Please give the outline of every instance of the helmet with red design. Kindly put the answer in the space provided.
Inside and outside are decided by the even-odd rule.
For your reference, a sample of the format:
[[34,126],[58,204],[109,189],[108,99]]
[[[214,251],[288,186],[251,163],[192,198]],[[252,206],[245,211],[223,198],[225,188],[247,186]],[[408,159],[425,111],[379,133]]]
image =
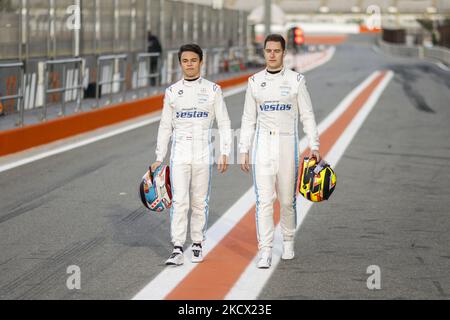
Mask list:
[[170,177],[170,168],[166,165],[160,165],[153,173],[150,168],[144,175],[140,184],[140,197],[142,202],[149,210],[157,212],[161,212],[166,209],[171,207],[172,203],[172,197]]

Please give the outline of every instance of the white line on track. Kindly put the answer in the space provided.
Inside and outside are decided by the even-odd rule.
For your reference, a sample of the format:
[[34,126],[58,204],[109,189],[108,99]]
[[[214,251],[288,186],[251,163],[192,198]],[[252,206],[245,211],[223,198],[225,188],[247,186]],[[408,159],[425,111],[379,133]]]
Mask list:
[[445,71],[450,71],[450,68],[448,67],[443,63],[439,61],[434,63],[440,68]]
[[[230,291],[225,299],[255,299],[272,273],[280,259],[281,253],[281,233],[277,225],[274,242],[273,268],[266,270],[260,270],[255,267],[255,260],[250,264]],[[205,256],[217,245],[235,224],[239,222],[255,203],[255,195],[252,187],[225,213],[221,217],[207,232],[207,239],[205,242]],[[166,268],[132,298],[138,300],[155,300],[162,299],[176,287],[189,273],[196,265],[188,263],[176,268],[170,267]],[[379,71],[372,74],[364,81],[349,93],[339,104],[318,126],[319,132],[322,133],[347,109],[356,97],[379,75]],[[387,84],[394,74],[390,71],[379,86],[377,90],[373,92],[363,108],[368,110],[362,121],[356,129],[357,130],[375,104]],[[343,134],[327,156],[327,160],[333,167],[337,163],[348,144],[344,146],[340,146],[341,150],[336,147],[346,134]],[[300,226],[312,203],[304,201],[298,201],[299,206],[297,212],[298,227]],[[303,152],[307,146],[307,141],[305,136],[300,140],[300,152]],[[341,151],[343,152],[338,156],[333,155],[332,152],[336,154]],[[356,118],[360,117],[362,110],[360,110]],[[188,253],[185,253],[185,259],[189,259]],[[352,124],[357,121],[353,119]],[[347,141],[350,143],[351,139]]]
[[381,54],[385,56],[390,58],[394,57],[399,58],[412,58],[421,60],[426,62],[435,64],[439,68],[444,71],[450,71],[450,68],[442,62],[436,59],[426,57],[422,58],[416,56],[412,57],[405,56],[393,54],[388,53],[383,51],[379,46],[373,44],[372,48],[376,53]]
[[[282,236],[279,223],[275,230],[272,263],[272,267],[267,270],[263,270],[256,268],[256,264],[257,256],[248,266],[234,286],[224,299],[237,300],[245,299],[250,300],[256,299],[260,293],[279,263],[282,251]],[[325,158],[334,167],[336,166],[355,135],[364,122],[393,76],[393,71],[388,71],[386,75],[377,87],[372,93],[363,106],[335,143]],[[312,202],[306,201],[299,195],[297,199],[297,232],[313,204]],[[377,72],[367,79],[373,79],[380,74]],[[321,134],[328,127],[322,126],[322,130],[318,130]],[[300,148],[300,152],[304,151]]]
[[[205,257],[242,218],[243,214],[255,203],[255,197],[253,189],[249,189],[245,194],[224,213],[207,231],[207,239],[204,245],[203,251]],[[186,263],[177,267],[167,267],[137,294],[132,298],[135,300],[161,300],[174,289],[191,270],[195,268],[196,264],[190,263]],[[186,252],[184,254],[184,259],[189,261],[191,255]]]
[[58,154],[77,148],[96,142],[101,140],[106,139],[119,134],[142,127],[155,122],[159,121],[160,117],[158,114],[158,116],[154,116],[146,120],[140,121],[133,124],[129,125],[90,138],[84,139],[80,141],[67,144],[61,147],[59,147],[46,151],[41,152],[35,155],[26,157],[22,159],[11,162],[6,164],[0,165],[0,173],[26,164],[49,157]]
[[301,64],[301,62],[299,66],[297,63],[297,70],[302,73],[305,73],[313,69],[326,63],[331,60],[335,53],[336,47],[332,46],[333,47],[329,47],[325,52],[324,50],[325,55],[319,59],[318,59],[307,64]]

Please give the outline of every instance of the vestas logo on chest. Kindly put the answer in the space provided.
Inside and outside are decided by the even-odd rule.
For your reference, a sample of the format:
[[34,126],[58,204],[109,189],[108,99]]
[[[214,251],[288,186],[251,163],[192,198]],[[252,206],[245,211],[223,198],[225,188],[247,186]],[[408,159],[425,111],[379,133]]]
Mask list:
[[291,110],[292,105],[291,104],[273,103],[266,103],[259,106],[261,111],[286,111]]
[[184,111],[182,112],[176,112],[176,118],[206,118],[209,116],[209,112],[203,111]]

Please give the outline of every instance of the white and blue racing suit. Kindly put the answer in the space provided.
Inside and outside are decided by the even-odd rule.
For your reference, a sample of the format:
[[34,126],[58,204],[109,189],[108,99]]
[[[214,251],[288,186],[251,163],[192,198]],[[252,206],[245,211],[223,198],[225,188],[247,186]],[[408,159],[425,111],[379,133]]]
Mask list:
[[307,136],[311,150],[319,150],[319,137],[310,97],[306,87],[304,76],[296,72],[283,68],[279,73],[272,74],[264,70],[249,78],[245,101],[244,112],[242,117],[240,143],[239,148],[241,153],[248,153],[253,143],[251,159],[253,166],[253,179],[256,196],[256,221],[258,242],[259,248],[272,247],[274,232],[273,205],[277,196],[280,204],[280,222],[284,240],[289,241],[293,240],[296,228],[296,188],[298,176],[299,153],[298,146],[298,117],[302,122],[304,131]]
[[231,140],[230,121],[220,86],[201,77],[194,81],[181,80],[171,86],[165,91],[164,104],[158,133],[156,153],[157,161],[163,161],[166,155],[169,141],[172,136],[172,143],[170,163],[172,191],[173,200],[171,210],[171,238],[174,246],[183,246],[186,240],[188,220],[189,204],[191,200],[192,213],[190,223],[191,239],[195,244],[204,241],[209,209],[209,198],[211,186],[211,173],[213,162],[213,153],[211,140],[213,120],[217,119],[220,137],[220,154],[229,156]]

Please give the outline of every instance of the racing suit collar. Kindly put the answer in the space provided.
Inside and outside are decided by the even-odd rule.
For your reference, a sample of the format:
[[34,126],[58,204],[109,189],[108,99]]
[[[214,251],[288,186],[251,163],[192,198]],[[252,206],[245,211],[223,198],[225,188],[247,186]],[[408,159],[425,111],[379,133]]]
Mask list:
[[189,81],[184,79],[184,77],[182,81],[183,85],[190,87],[200,84],[201,84],[202,81],[202,77],[200,76],[199,78],[193,81]]
[[269,72],[268,71],[266,67],[265,71],[265,78],[270,80],[273,79],[274,79],[280,76],[283,76],[285,72],[285,67],[283,66],[280,72],[278,72],[274,74],[273,74]]

